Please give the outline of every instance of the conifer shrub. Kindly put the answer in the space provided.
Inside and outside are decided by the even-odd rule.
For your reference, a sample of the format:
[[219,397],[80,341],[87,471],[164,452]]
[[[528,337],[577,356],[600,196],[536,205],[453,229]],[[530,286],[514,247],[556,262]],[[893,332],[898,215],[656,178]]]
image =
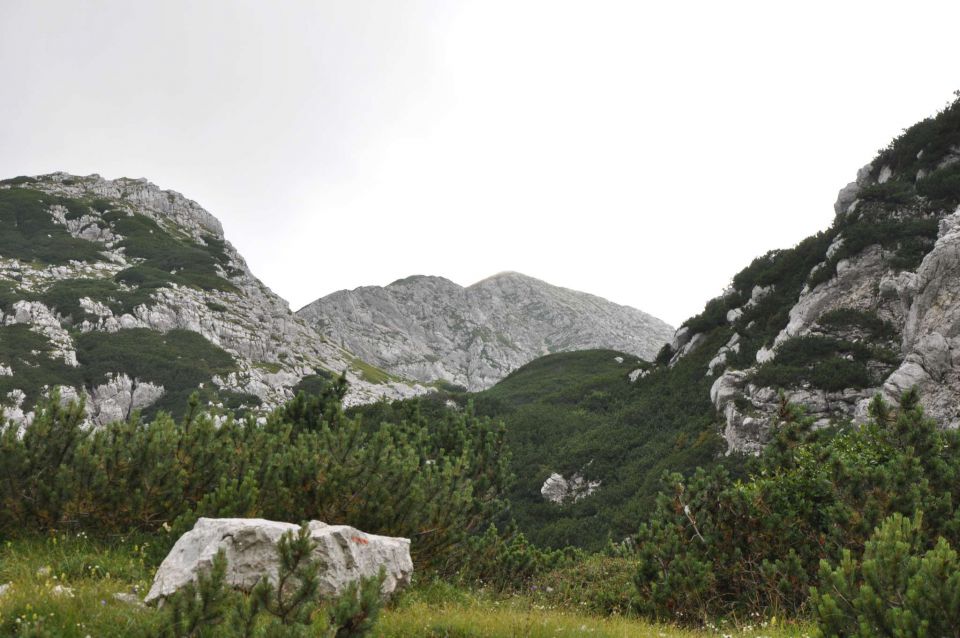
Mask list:
[[928,549],[920,514],[911,519],[897,513],[884,520],[867,541],[861,558],[855,558],[852,551],[845,548],[835,566],[826,560],[821,561],[819,586],[811,590],[811,607],[818,626],[818,635],[824,638],[871,638],[875,636],[895,636],[905,638],[955,635],[960,625],[960,560],[949,542],[941,536]]
[[930,199],[945,207],[955,207],[960,200],[960,163],[954,163],[948,166],[935,171],[931,174],[917,182],[917,193]]
[[485,532],[468,538],[462,548],[464,555],[456,560],[461,565],[456,572],[457,580],[468,585],[479,585],[501,592],[523,592],[532,586],[535,579],[550,571],[576,564],[584,559],[585,553],[581,550],[571,547],[559,550],[542,549],[530,543],[522,533],[515,530],[500,531],[491,524]]
[[[746,480],[733,480],[723,468],[699,471],[687,479],[679,475],[664,477],[670,490],[663,492],[651,517],[641,525],[637,538],[638,569],[636,579],[640,611],[654,617],[695,624],[726,616],[771,615],[797,617],[809,612],[810,587],[823,584],[822,559],[846,567],[843,551],[859,557],[874,530],[887,516],[924,511],[921,545],[931,547],[938,536],[955,545],[959,537],[954,504],[960,499],[960,435],[955,431],[938,429],[935,423],[924,417],[915,392],[906,393],[896,411],[877,398],[871,406],[871,421],[861,427],[811,431],[811,422],[791,406],[782,406],[782,421],[771,444],[753,466]],[[813,607],[830,613],[821,593]]]
[[0,236],[0,255],[10,258],[54,264],[65,264],[71,261],[95,261],[100,259],[101,246],[93,242],[72,237],[65,227],[55,222],[48,211],[51,205],[62,202],[60,198],[27,188],[0,189],[0,226],[4,229]]
[[879,375],[871,371],[868,364],[878,364],[884,369],[889,369],[898,362],[899,358],[893,351],[882,346],[821,335],[807,335],[786,341],[778,348],[776,358],[760,366],[753,376],[753,381],[759,385],[768,387],[789,388],[799,387],[805,384],[828,391],[841,391],[847,388],[864,388],[879,384]]
[[[467,410],[438,421],[405,421],[366,428],[359,419],[348,418],[340,407],[346,383],[341,379],[319,396],[300,395],[258,424],[253,418],[220,422],[201,412],[195,398],[181,420],[162,413],[149,422],[136,416],[92,430],[85,425],[82,405],[62,405],[56,395],[38,405],[34,422],[25,429],[4,420],[0,429],[0,536],[59,529],[82,530],[97,534],[160,533],[172,543],[201,516],[238,516],[290,521],[310,519],[350,524],[369,532],[411,538],[414,559],[419,566],[456,569],[455,556],[466,539],[504,509],[502,495],[509,479],[502,427]],[[169,546],[155,546],[160,558]]]
[[884,166],[891,168],[895,174],[914,175],[921,169],[930,170],[936,167],[955,147],[960,146],[960,91],[954,100],[935,116],[927,118],[907,129],[880,152],[873,164],[873,178],[877,177]]

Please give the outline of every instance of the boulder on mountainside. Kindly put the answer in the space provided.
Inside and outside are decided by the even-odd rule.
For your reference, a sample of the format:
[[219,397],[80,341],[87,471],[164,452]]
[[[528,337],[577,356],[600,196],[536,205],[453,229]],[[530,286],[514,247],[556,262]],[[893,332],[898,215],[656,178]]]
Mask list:
[[[144,602],[151,603],[169,596],[196,579],[199,573],[211,568],[214,557],[221,548],[225,551],[227,562],[226,582],[237,590],[250,591],[264,576],[276,583],[279,564],[276,545],[285,533],[298,534],[299,526],[291,523],[245,518],[199,518],[192,530],[180,537],[159,568]],[[319,521],[310,521],[308,525],[315,547],[311,557],[323,564],[320,574],[320,593],[325,596],[338,596],[349,584],[362,578],[376,576],[384,566],[386,577],[380,589],[386,596],[409,584],[413,570],[409,539],[368,534],[347,525],[328,525]]]

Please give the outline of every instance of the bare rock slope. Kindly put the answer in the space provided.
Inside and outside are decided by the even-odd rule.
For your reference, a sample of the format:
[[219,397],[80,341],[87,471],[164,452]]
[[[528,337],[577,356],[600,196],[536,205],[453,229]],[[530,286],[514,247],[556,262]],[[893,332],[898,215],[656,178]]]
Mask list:
[[894,403],[908,389],[916,388],[928,415],[945,427],[960,428],[960,100],[937,115],[913,126],[857,173],[857,178],[841,190],[834,208],[836,216],[830,228],[788,250],[770,251],[736,276],[730,288],[677,331],[671,346],[671,366],[708,342],[722,344],[702,373],[714,379],[710,394],[730,452],[758,453],[768,439],[781,405],[780,391],[787,401],[803,406],[820,427],[843,420],[865,421],[871,399],[878,394]]
[[426,390],[379,372],[321,336],[251,273],[240,254],[225,240],[218,220],[191,200],[141,179],[106,180],[96,175],[81,177],[59,173],[37,177],[23,177],[0,182],[0,404],[7,418],[29,421],[34,401],[57,388],[64,398],[84,397],[89,418],[97,424],[124,417],[139,409],[184,410],[188,395],[197,390],[213,406],[268,409],[291,397],[297,384],[308,377],[331,377],[345,370],[352,385],[348,403],[409,396]]
[[486,388],[529,361],[548,353],[595,348],[611,348],[651,359],[674,332],[665,322],[633,308],[618,305],[596,296],[558,287],[518,273],[504,272],[465,288],[441,277],[413,276],[382,287],[372,286],[332,293],[302,308],[297,314],[314,325],[326,338],[391,373],[425,382],[442,380],[474,390]]

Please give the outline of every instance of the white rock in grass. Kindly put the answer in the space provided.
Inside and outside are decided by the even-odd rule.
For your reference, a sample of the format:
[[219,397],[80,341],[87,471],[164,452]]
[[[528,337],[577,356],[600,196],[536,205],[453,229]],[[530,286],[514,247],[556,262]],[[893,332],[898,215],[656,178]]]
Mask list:
[[[169,596],[197,578],[198,573],[208,570],[219,549],[224,549],[227,560],[226,582],[237,589],[249,592],[264,575],[276,583],[279,564],[276,544],[286,532],[297,534],[299,528],[296,524],[258,519],[222,519],[200,518],[191,531],[181,536],[159,568],[145,602],[150,603]],[[385,596],[408,584],[414,569],[409,551],[410,539],[368,534],[347,525],[330,525],[317,521],[308,523],[312,539],[317,543],[312,556],[325,566],[320,572],[320,593],[326,596],[339,595],[351,583],[363,577],[375,576],[383,566],[387,573],[381,591]]]

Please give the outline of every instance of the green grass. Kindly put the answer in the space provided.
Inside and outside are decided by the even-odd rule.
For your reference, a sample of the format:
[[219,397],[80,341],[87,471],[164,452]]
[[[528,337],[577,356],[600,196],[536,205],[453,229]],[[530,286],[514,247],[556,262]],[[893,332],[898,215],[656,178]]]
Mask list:
[[[156,560],[150,560],[150,540],[120,538],[109,540],[93,541],[82,535],[59,533],[50,536],[8,541],[0,544],[0,583],[11,583],[11,588],[0,597],[0,636],[41,635],[67,638],[143,636],[155,636],[160,618],[156,610],[137,606],[116,600],[113,594],[139,591],[141,598],[152,581]],[[70,593],[56,594],[57,586],[70,589]]]
[[748,623],[720,622],[703,629],[691,629],[650,622],[628,615],[601,615],[589,613],[575,601],[559,605],[535,595],[496,596],[480,591],[457,589],[447,584],[435,582],[419,585],[400,595],[382,615],[372,635],[385,638],[433,637],[438,638],[500,638],[575,636],[677,638],[701,638],[721,635],[776,638],[799,638],[810,634],[811,628],[802,624],[778,622],[776,618]]
[[358,372],[360,377],[366,382],[376,384],[385,384],[398,379],[383,370],[365,362],[359,358],[351,357],[350,360],[351,367]]
[[[34,635],[80,638],[96,636],[102,638],[157,636],[165,612],[116,600],[114,594],[136,592],[142,600],[162,556],[155,547],[169,544],[169,538],[121,537],[94,540],[82,535],[59,532],[51,535],[0,541],[0,583],[11,583],[10,589],[0,597],[0,635],[13,637]],[[584,612],[574,603],[560,606],[533,596],[501,597],[456,588],[443,583],[432,582],[419,585],[397,596],[382,614],[371,635],[387,638],[458,637],[548,637],[567,636],[697,638],[727,634],[745,637],[798,638],[809,634],[807,626],[762,622],[753,627],[729,625],[716,630],[687,630],[622,616],[605,617]],[[56,586],[70,588],[71,594],[55,594]]]

